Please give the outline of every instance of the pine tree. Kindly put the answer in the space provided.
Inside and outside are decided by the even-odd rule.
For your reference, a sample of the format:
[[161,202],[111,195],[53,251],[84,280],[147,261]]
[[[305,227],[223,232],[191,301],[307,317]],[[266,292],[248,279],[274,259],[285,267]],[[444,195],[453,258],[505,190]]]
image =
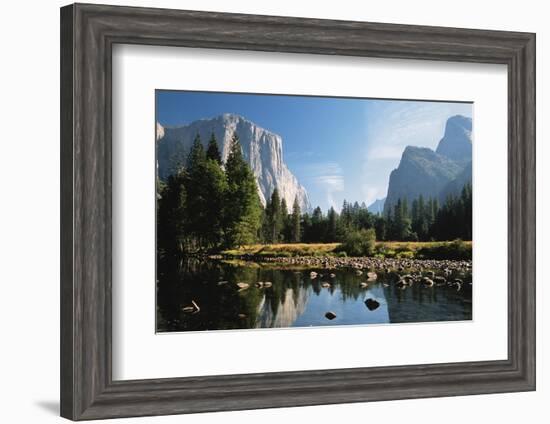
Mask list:
[[206,217],[207,209],[207,202],[208,194],[206,185],[206,155],[200,139],[200,136],[197,134],[188,156],[187,165],[186,194],[187,192],[186,215],[186,233],[189,237],[189,248],[196,250],[201,250],[207,245],[206,236],[209,224]]
[[272,194],[270,202],[270,208],[266,212],[269,232],[268,233],[268,242],[273,243],[278,243],[280,239],[281,232],[283,228],[283,220],[281,208],[281,201],[279,195],[278,189],[276,187]]
[[472,189],[471,184],[467,183],[464,187],[462,193],[461,198],[463,205],[463,239],[468,240],[472,240],[472,222],[473,218],[472,211]]
[[377,215],[376,214],[374,226],[375,227],[376,237],[377,240],[387,240],[387,225],[388,225],[387,221],[383,216]]
[[394,214],[393,221],[394,229],[393,234],[398,241],[409,240],[411,236],[411,221],[408,215],[408,204],[406,198],[399,198],[397,202],[394,207]]
[[337,241],[338,233],[338,217],[333,207],[331,207],[327,214],[327,223],[326,242],[333,242]]
[[187,176],[184,170],[169,176],[165,186],[161,192],[158,203],[157,224],[157,233],[158,247],[160,251],[170,254],[183,251],[185,247],[185,229],[186,225],[185,218],[186,202],[185,181]]
[[291,229],[291,242],[297,243],[301,241],[301,212],[297,197],[295,197],[292,210]]
[[302,240],[305,242],[311,242],[313,241],[312,234],[312,221],[310,216],[308,213],[304,213],[302,217],[301,223],[302,233]]
[[205,192],[207,193],[205,204],[206,209],[204,215],[205,224],[201,227],[205,229],[205,237],[207,245],[211,248],[216,248],[221,245],[223,238],[223,230],[224,222],[222,213],[228,186],[227,180],[224,172],[219,162],[213,159],[208,159],[205,166],[204,185]]
[[310,239],[307,241],[314,242],[321,242],[325,240],[325,224],[321,208],[318,205],[314,210],[311,219],[311,232]]
[[214,133],[212,133],[208,143],[207,151],[206,154],[207,158],[215,161],[219,164],[221,165],[222,161],[221,155],[219,150],[217,141],[215,137]]
[[238,137],[235,133],[232,138],[230,152],[225,166],[227,182],[227,189],[225,198],[224,213],[224,228],[225,244],[228,246],[239,246],[256,241],[258,231],[261,225],[261,206],[258,194],[255,178],[248,164],[245,162]]
[[282,221],[281,227],[280,240],[286,242],[291,242],[291,217],[290,217],[286,201],[284,197],[281,200],[281,223]]

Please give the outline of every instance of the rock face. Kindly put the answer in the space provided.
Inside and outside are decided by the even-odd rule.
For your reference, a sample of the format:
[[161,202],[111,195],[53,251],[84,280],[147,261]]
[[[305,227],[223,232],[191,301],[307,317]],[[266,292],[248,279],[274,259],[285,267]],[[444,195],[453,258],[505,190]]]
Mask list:
[[387,197],[384,206],[384,213],[388,212],[395,204],[399,198],[406,198],[409,203],[421,195],[426,199],[431,197],[436,198],[442,203],[448,195],[457,195],[466,183],[471,182],[472,176],[472,152],[471,135],[472,123],[470,118],[457,115],[448,119],[444,135],[435,152],[428,148],[408,146],[404,150],[398,168],[392,171],[390,175]]
[[252,122],[236,114],[224,114],[214,118],[195,121],[185,126],[170,128],[157,124],[157,158],[158,174],[161,179],[165,179],[173,172],[175,159],[186,157],[196,135],[200,136],[202,142],[205,147],[213,133],[216,138],[224,163],[229,155],[231,139],[234,133],[238,135],[245,159],[247,160],[256,178],[260,200],[264,206],[275,188],[278,188],[281,198],[285,199],[290,209],[296,197],[303,212],[311,208],[305,187],[300,185],[297,179],[288,168],[283,159],[282,140],[280,136],[258,126]]
[[446,184],[446,186],[440,191],[439,198],[440,202],[444,201],[449,195],[455,195],[459,194],[466,183],[471,183],[472,179],[472,163],[470,160],[465,166],[463,170],[456,176],[456,178]]
[[472,160],[472,142],[471,138],[472,126],[472,119],[460,115],[456,115],[447,120],[444,137],[440,141],[436,150],[437,153],[450,159],[458,163],[465,164]]
[[386,198],[384,197],[385,198],[375,200],[372,204],[367,207],[368,211],[374,214],[382,215],[384,210],[384,206]]

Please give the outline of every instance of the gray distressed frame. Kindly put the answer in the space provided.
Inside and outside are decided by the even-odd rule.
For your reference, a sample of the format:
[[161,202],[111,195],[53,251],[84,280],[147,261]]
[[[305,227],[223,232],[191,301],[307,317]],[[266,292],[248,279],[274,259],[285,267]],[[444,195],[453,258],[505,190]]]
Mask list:
[[[295,406],[535,390],[535,34],[525,33],[324,20],[79,4],[61,8],[61,416],[74,420]],[[250,50],[506,64],[508,68],[509,83],[508,174],[508,275],[509,339],[507,360],[402,366],[122,381],[113,381],[111,377],[111,94],[111,48],[116,43]]]

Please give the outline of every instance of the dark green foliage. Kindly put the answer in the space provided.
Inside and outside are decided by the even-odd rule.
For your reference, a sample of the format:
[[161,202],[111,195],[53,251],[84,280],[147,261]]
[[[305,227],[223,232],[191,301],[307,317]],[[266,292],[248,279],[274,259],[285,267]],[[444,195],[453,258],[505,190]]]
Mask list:
[[[472,240],[472,195],[471,186],[468,182],[463,188],[460,197],[449,196],[440,209],[437,199],[431,198],[426,201],[422,195],[413,200],[411,209],[409,213],[406,199],[398,199],[392,214],[388,213],[384,218],[385,224],[380,222],[376,224],[378,240],[418,241],[443,240],[452,240],[457,238]],[[381,234],[385,227],[385,234]]]
[[327,218],[327,228],[324,242],[333,242],[337,241],[338,237],[338,222],[339,218],[336,212],[332,206],[328,211]]
[[291,222],[290,229],[291,227],[290,240],[292,242],[301,242],[301,212],[297,197],[296,197],[294,201],[290,222]]
[[160,198],[158,203],[157,220],[157,245],[160,250],[173,253],[182,250],[181,246],[184,242],[185,230],[186,195],[185,188],[186,175],[184,171],[178,173],[170,176],[160,194]]
[[449,196],[443,206],[437,211],[432,228],[433,237],[437,240],[451,240],[456,238],[460,238],[468,240],[472,240],[472,192],[470,184],[466,184],[463,188],[460,197]]
[[205,152],[198,134],[188,155],[186,167],[170,178],[159,195],[158,208],[158,243],[160,251],[168,252],[197,253],[205,251],[218,250],[222,247],[232,247],[257,241],[262,210],[258,196],[255,179],[248,165],[243,159],[238,139],[234,138],[225,173],[212,148]]
[[208,143],[207,151],[206,154],[207,158],[216,161],[220,166],[222,162],[222,160],[221,155],[218,146],[217,141],[214,134],[212,133]]
[[279,238],[280,241],[288,243],[292,241],[291,238],[291,216],[289,212],[285,198],[283,197],[281,200],[281,222],[282,220],[281,232]]
[[188,250],[202,250],[206,243],[207,233],[209,228],[209,224],[207,220],[207,206],[209,193],[206,192],[207,181],[206,183],[206,155],[199,136],[197,135],[188,156],[187,167],[187,179],[185,183],[185,187],[187,194],[185,229],[190,242],[187,246]]
[[311,216],[308,215],[304,215],[303,222],[303,241],[308,242],[318,242],[326,240],[326,231],[327,223],[324,219],[321,208],[316,206]]
[[255,178],[250,168],[244,159],[238,137],[234,135],[232,141],[230,152],[226,164],[227,189],[225,198],[224,213],[225,217],[224,222],[226,245],[230,247],[239,246],[256,241],[258,231],[261,225],[261,205],[258,194]]
[[[278,189],[276,187],[272,194],[271,199],[267,202],[265,210],[264,233],[265,241],[269,243],[277,243],[283,240],[283,236],[282,232],[284,228],[284,224],[286,216],[288,213],[286,206],[286,202],[283,203],[280,198]],[[281,209],[284,205],[285,212]]]

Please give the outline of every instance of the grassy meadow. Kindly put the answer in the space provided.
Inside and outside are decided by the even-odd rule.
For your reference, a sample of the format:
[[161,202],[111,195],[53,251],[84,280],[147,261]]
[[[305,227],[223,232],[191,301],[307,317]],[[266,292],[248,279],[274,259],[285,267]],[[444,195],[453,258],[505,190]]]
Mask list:
[[[423,242],[401,241],[376,241],[374,257],[385,258],[424,259],[442,259],[467,260],[472,258],[472,241],[453,240],[455,241],[435,241]],[[252,244],[222,251],[221,254],[227,258],[240,258],[246,256],[252,256],[256,258],[267,258],[309,256],[332,256],[347,257],[347,252],[341,248],[342,243],[279,243],[275,244]]]

